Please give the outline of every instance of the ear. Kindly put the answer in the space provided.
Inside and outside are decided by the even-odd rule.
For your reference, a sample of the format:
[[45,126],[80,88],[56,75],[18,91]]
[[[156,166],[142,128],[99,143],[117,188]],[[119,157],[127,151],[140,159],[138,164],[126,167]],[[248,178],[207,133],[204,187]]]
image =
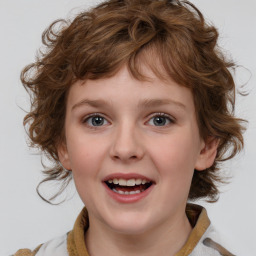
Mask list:
[[70,170],[70,172],[72,168],[71,167],[69,156],[66,143],[64,142],[62,142],[58,147],[58,149],[57,147],[59,161],[60,161],[62,165],[66,170]]
[[202,171],[212,166],[214,162],[217,153],[217,149],[219,144],[219,140],[216,138],[212,136],[210,136],[206,138],[202,144],[202,148],[196,162],[195,169],[199,171]]

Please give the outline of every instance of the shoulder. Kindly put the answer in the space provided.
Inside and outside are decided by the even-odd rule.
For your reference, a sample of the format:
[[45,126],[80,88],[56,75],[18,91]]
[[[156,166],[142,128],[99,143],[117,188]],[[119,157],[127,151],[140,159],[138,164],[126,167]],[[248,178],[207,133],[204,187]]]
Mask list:
[[215,229],[212,225],[210,225],[194,249],[190,256],[205,256],[203,255],[219,256],[223,255],[230,256],[235,256],[231,252],[224,247],[225,243],[218,232]]
[[186,212],[191,224],[193,227],[192,231],[185,245],[181,250],[179,254],[175,255],[178,256],[186,255],[193,256],[203,256],[207,255],[212,256],[219,256],[223,255],[230,256],[235,256],[225,248],[225,243],[219,233],[215,229],[211,223],[208,217],[206,210],[202,207],[198,205],[190,204],[187,207]]
[[18,250],[13,256],[52,256],[50,255],[59,256],[68,256],[67,245],[67,234],[64,235],[56,238],[55,238],[43,244],[38,246],[37,248],[33,250],[25,249]]
[[63,256],[76,255],[80,255],[89,256],[84,241],[84,232],[88,229],[89,225],[88,214],[85,207],[78,216],[74,226],[73,230],[62,236],[52,239],[47,242],[40,245],[34,250],[26,249],[22,249],[10,256]]

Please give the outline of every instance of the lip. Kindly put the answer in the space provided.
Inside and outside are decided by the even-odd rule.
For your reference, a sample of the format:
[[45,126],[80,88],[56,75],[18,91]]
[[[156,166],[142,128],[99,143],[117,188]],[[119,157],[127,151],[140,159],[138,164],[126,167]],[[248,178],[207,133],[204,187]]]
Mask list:
[[[104,187],[105,187],[106,191],[111,198],[120,203],[131,204],[131,203],[135,203],[142,200],[150,194],[153,189],[155,185],[155,182],[149,178],[145,176],[139,174],[131,173],[127,174],[119,173],[114,173],[116,174],[112,174],[105,177],[102,182]],[[144,191],[138,194],[127,195],[123,194],[119,194],[113,191],[109,188],[105,182],[111,179],[115,179],[113,178],[122,179],[142,179],[152,182],[152,185]]]

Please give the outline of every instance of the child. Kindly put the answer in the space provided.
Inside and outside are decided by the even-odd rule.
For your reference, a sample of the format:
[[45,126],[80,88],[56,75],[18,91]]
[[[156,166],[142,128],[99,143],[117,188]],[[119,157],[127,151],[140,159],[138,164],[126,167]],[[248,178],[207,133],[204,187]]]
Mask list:
[[46,153],[56,166],[46,172],[48,176],[44,181],[57,179],[67,183],[73,177],[78,192],[85,206],[75,223],[73,230],[63,236],[40,245],[35,250],[21,249],[14,255],[57,255],[65,256],[92,255],[148,255],[179,255],[233,255],[218,241],[204,208],[186,201],[201,198],[216,201],[218,196],[217,183],[223,181],[217,170],[221,161],[232,158],[243,146],[241,119],[235,118],[233,114],[235,93],[234,81],[228,69],[234,67],[233,63],[225,59],[216,45],[218,34],[216,28],[205,23],[203,16],[195,6],[186,1],[144,0],[109,0],[89,11],[81,13],[70,24],[63,20],[54,22],[43,35],[44,43],[47,49],[37,61],[22,71],[22,83],[31,94],[32,104],[31,112],[24,118],[24,123],[29,126],[29,133],[32,143]]

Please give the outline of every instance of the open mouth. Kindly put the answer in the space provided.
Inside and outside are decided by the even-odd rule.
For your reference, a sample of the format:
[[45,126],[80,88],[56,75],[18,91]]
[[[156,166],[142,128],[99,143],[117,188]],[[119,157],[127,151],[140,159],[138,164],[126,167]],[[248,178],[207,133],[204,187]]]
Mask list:
[[105,182],[108,187],[114,192],[123,195],[129,195],[138,194],[143,192],[148,189],[152,184],[153,186],[153,182],[145,179],[127,179],[129,180],[124,179],[120,179],[114,178],[115,179],[110,179],[106,181]]

